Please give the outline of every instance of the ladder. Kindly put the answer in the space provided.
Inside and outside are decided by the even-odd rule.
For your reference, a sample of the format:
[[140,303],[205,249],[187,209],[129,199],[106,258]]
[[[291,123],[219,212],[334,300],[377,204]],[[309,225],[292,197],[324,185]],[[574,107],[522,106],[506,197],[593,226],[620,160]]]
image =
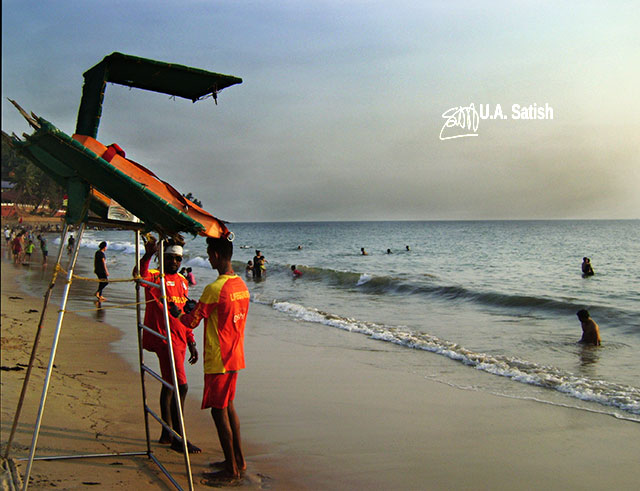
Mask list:
[[[168,305],[166,295],[166,286],[164,270],[164,240],[161,240],[158,254],[160,266],[160,274],[161,280],[160,284],[151,282],[138,278],[136,282],[136,313],[138,332],[138,347],[142,394],[147,448],[148,456],[174,485],[178,489],[182,489],[178,483],[152,452],[150,443],[149,414],[165,429],[182,444],[185,466],[187,473],[190,490],[193,490],[193,481],[181,401],[179,391],[173,351]],[[179,421],[180,435],[172,428],[148,406],[147,402],[145,376],[150,376],[172,391],[177,408],[177,413]],[[144,363],[144,351],[142,345],[142,338],[144,330],[166,341],[171,364],[172,383],[167,382],[157,373]],[[141,301],[141,294],[140,290],[142,284],[152,288],[160,288],[163,305],[163,312],[167,335],[165,336],[147,326],[142,322]],[[136,229],[136,260],[137,270],[140,271],[140,233]]]
[[[184,461],[189,490],[193,491],[194,487],[183,415],[178,386],[173,353],[164,270],[164,240],[160,241],[159,259],[161,280],[160,285],[136,278],[136,318],[137,322],[139,359],[146,439],[146,451],[104,453],[77,455],[46,456],[36,457],[35,453],[53,368],[73,273],[86,223],[81,224],[70,259],[57,322],[52,345],[39,407],[29,452],[29,457],[15,460],[28,460],[27,466],[22,486],[23,491],[27,490],[33,462],[37,460],[64,460],[82,458],[145,456],[152,460],[176,488],[182,491],[183,488],[154,454],[151,445],[149,427],[149,414],[175,437],[183,446]],[[147,404],[145,378],[147,374],[173,391],[178,413],[180,435],[167,425]],[[144,364],[142,341],[142,334],[145,330],[165,340],[169,351],[172,371],[172,383],[164,381],[161,376]],[[141,283],[153,288],[160,288],[163,302],[163,310],[167,336],[164,336],[144,325],[142,319],[140,292]],[[45,297],[42,314],[35,339],[30,362],[24,381],[11,432],[4,455],[6,459],[10,452],[12,440],[16,430],[38,343],[45,311],[55,282],[55,273]],[[136,263],[139,272],[140,268],[140,229],[135,227]],[[69,228],[66,224],[62,233],[57,264],[60,260]]]

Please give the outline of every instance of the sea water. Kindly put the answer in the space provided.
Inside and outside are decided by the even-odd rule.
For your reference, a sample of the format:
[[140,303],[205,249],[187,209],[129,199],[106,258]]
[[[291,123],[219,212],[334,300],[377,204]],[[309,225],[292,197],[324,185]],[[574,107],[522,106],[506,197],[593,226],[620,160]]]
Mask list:
[[[372,343],[392,343],[404,349],[394,351],[398,365],[411,358],[411,369],[431,379],[462,388],[601,412],[640,422],[640,220],[619,221],[502,221],[237,223],[228,225],[234,233],[234,268],[246,279],[252,302],[270,307],[283,319],[293,319],[299,331],[319,328],[348,330],[355,343],[372,350]],[[127,334],[115,349],[137,364],[134,306],[108,309],[134,300],[132,283],[110,283],[103,294],[109,299],[101,310],[96,310],[91,289],[77,280],[72,286],[69,308],[117,326]],[[109,244],[106,254],[111,279],[130,277],[135,251],[133,232],[88,230],[82,240],[76,274],[93,278],[93,255],[103,239]],[[208,265],[204,237],[187,237],[183,267],[192,267],[199,285],[191,288],[190,297],[198,299],[203,287],[217,276]],[[578,345],[582,330],[575,313],[585,307],[600,326],[602,347]],[[244,274],[245,266],[258,248],[267,259],[265,276],[258,280]],[[43,291],[51,273],[31,267],[32,289]],[[584,256],[590,257],[596,275],[583,279],[580,266]],[[50,235],[50,261],[54,261],[60,236]],[[200,368],[189,367],[190,384],[201,380]],[[291,265],[296,265],[303,275],[296,279],[291,276]]]

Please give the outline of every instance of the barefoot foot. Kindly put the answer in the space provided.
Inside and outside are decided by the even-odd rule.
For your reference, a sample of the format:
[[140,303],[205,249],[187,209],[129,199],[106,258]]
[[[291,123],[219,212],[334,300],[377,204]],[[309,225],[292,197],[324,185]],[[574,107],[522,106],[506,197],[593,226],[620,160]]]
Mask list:
[[[201,453],[201,449],[190,442],[187,442],[187,446],[189,454],[196,454]],[[171,449],[177,452],[183,453],[182,452],[184,451],[183,446],[180,442],[174,440],[171,444]]]

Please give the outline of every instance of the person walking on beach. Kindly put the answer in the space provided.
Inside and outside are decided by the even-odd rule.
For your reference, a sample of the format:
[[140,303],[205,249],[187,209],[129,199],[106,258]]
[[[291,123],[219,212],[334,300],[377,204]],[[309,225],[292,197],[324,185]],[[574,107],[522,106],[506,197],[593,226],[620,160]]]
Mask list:
[[14,260],[14,264],[20,264],[22,261],[23,249],[24,241],[23,236],[24,232],[20,231],[15,237],[12,242],[12,251]]
[[38,235],[37,237],[38,241],[39,239],[42,256],[42,261],[43,267],[47,265],[48,252],[48,248],[46,240],[42,235]]
[[601,345],[601,339],[598,325],[590,316],[588,310],[582,309],[576,314],[581,323],[582,333],[583,333],[579,343],[587,344],[597,346]]
[[593,276],[595,274],[592,267],[590,260],[588,257],[583,257],[583,262],[581,267],[583,275],[583,277]]
[[69,255],[73,252],[74,247],[75,243],[75,239],[73,235],[71,234],[68,239],[67,247],[67,251]]
[[[170,240],[164,251],[165,285],[167,298],[179,309],[188,309],[188,281],[178,272],[183,256],[183,242],[179,236]],[[198,360],[198,353],[193,333],[177,320],[170,316],[171,338],[180,399],[183,410],[188,389],[185,367],[186,348],[190,350],[189,364],[195,364]],[[166,332],[161,289],[143,284],[146,302],[144,322],[145,326],[165,336]],[[160,338],[145,330],[143,334],[143,348],[157,355],[163,380],[173,385],[173,378],[167,341]],[[178,410],[174,395],[174,391],[163,384],[160,395],[161,418],[180,435],[181,433]],[[145,252],[140,262],[140,275],[142,279],[160,285],[161,278],[159,269],[148,269],[151,259],[158,249],[157,242],[153,236],[145,242]],[[171,434],[163,427],[158,443],[171,445],[172,449],[182,452],[184,448],[179,441],[175,441]],[[200,453],[202,450],[188,441],[188,453]],[[134,277],[137,272],[134,267]]]
[[100,281],[95,295],[99,301],[107,300],[102,296],[102,292],[108,284],[108,277],[109,275],[106,260],[105,252],[107,248],[107,243],[103,241],[99,244],[99,248],[94,257],[94,272]]
[[34,245],[32,240],[30,238],[27,245],[25,249],[25,256],[26,264],[30,265],[31,259],[32,254],[35,249],[35,245]]
[[172,307],[172,315],[177,315],[182,323],[190,330],[195,328],[205,318],[204,339],[204,385],[202,409],[210,408],[224,455],[225,461],[216,464],[223,469],[217,472],[206,474],[206,478],[224,481],[234,481],[240,477],[246,466],[241,444],[240,423],[234,405],[235,391],[238,371],[245,368],[244,349],[244,331],[249,307],[250,295],[245,283],[233,270],[231,262],[233,251],[233,243],[226,238],[207,238],[207,254],[212,268],[218,271],[219,276],[214,282],[206,286],[194,310],[190,313],[181,314],[178,308]]
[[4,235],[6,244],[7,252],[7,257],[10,258],[11,256],[11,243],[12,233],[9,227],[5,227],[4,230]]

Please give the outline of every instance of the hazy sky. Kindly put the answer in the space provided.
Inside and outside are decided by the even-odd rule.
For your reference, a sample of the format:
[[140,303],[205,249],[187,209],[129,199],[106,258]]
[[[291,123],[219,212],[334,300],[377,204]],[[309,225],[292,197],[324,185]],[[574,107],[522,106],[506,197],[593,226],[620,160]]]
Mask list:
[[[210,98],[197,103],[115,85],[107,87],[98,139],[106,144],[117,142],[128,154],[185,193],[191,190],[216,217],[233,221],[439,219],[640,218],[640,12],[637,1],[503,1],[231,1],[2,0],[2,130],[19,134],[30,131],[7,97],[71,134],[74,130],[85,71],[114,51],[239,76],[244,82],[221,91],[217,107]],[[440,140],[446,110],[472,105],[494,112],[498,103],[506,119],[479,119],[475,136]],[[511,105],[535,105],[552,108],[553,119],[514,120]],[[442,137],[470,133],[455,127],[445,128]]]

